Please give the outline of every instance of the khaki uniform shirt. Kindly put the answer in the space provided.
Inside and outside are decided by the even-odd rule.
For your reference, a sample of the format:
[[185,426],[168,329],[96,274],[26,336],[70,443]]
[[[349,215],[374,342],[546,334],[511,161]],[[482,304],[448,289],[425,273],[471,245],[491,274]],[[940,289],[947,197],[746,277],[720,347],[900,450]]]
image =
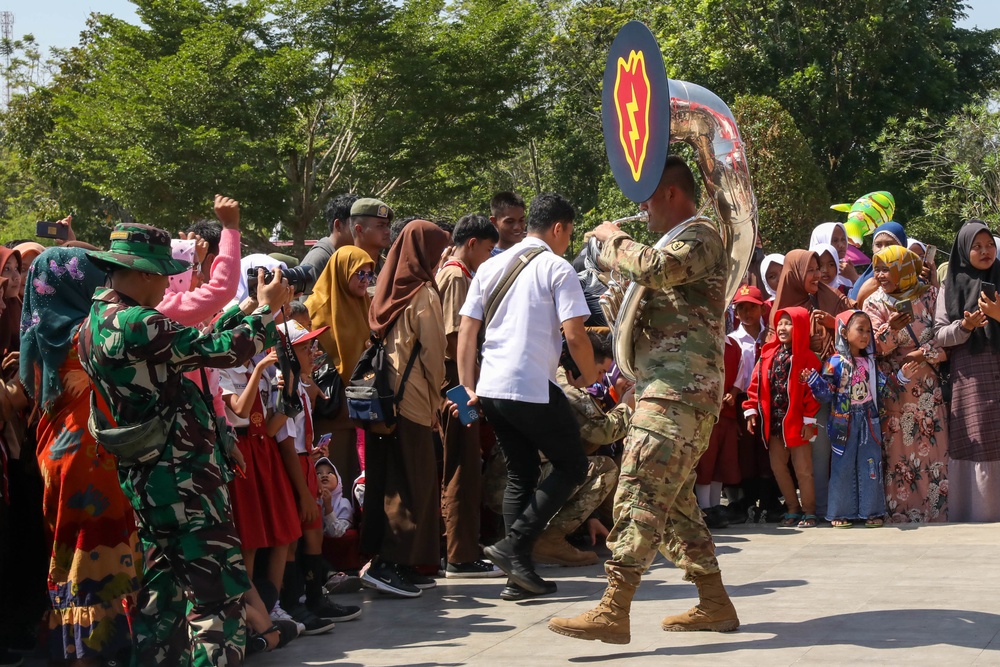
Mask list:
[[400,380],[416,341],[421,341],[421,348],[408,379],[400,409],[401,415],[415,423],[430,427],[443,403],[441,391],[445,382],[445,354],[446,342],[441,301],[436,290],[428,283],[421,287],[390,330],[386,342],[386,349],[390,365],[390,380],[398,390]]

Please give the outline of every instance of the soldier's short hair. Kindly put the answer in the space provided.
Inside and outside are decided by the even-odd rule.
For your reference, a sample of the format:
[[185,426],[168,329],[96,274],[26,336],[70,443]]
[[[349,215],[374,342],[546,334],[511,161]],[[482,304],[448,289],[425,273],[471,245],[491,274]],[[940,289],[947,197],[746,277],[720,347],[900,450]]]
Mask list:
[[669,155],[664,166],[664,170],[661,179],[660,185],[673,186],[679,189],[693,201],[696,201],[696,186],[694,176],[692,171],[685,161],[677,155]]

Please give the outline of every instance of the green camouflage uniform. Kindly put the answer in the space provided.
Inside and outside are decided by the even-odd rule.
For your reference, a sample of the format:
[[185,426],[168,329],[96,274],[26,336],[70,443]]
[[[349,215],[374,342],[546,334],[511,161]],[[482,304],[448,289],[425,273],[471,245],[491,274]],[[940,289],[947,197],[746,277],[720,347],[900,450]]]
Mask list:
[[115,291],[101,288],[94,296],[91,312],[79,333],[80,359],[119,426],[147,421],[164,406],[174,404],[178,408],[163,455],[153,464],[119,468],[119,480],[137,515],[139,533],[145,553],[145,575],[133,627],[137,642],[132,661],[139,665],[241,665],[246,637],[242,595],[250,586],[233,522],[227,486],[232,474],[218,445],[211,405],[206,405],[201,389],[182,374],[202,367],[227,368],[247,363],[253,355],[274,344],[276,332],[270,313],[243,316],[236,306],[223,314],[210,334],[182,326],[153,309],[142,307]]
[[[577,487],[564,505],[550,521],[548,526],[568,535],[589,518],[611,492],[617,480],[618,468],[610,457],[595,454],[601,446],[613,443],[625,436],[632,411],[626,404],[619,405],[606,413],[588,393],[575,387],[569,382],[564,369],[560,366],[557,370],[556,380],[565,393],[580,427],[581,440],[588,458],[587,474],[582,484]],[[487,507],[501,515],[504,490],[506,486],[506,468],[501,455],[497,454],[492,459],[487,470],[484,495]],[[550,463],[543,461],[539,479],[544,479],[553,469]]]
[[614,234],[602,247],[600,267],[622,273],[626,278],[650,288],[649,298],[634,329],[637,406],[626,438],[615,504],[615,522],[608,539],[614,565],[647,569],[658,550],[686,572],[686,579],[719,572],[713,540],[704,522],[694,494],[696,464],[708,446],[710,433],[720,411],[724,373],[723,361],[725,294],[728,264],[723,242],[717,231],[705,222],[690,225],[667,247],[659,251],[634,241],[625,232]]

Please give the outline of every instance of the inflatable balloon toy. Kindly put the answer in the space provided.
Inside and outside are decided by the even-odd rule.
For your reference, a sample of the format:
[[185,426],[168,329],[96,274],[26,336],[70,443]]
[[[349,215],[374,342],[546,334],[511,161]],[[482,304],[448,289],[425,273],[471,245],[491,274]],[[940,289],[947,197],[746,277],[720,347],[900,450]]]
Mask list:
[[839,204],[831,206],[831,209],[848,213],[848,218],[845,224],[848,237],[852,242],[861,245],[863,236],[873,232],[878,226],[892,220],[895,209],[894,196],[888,191],[878,191],[866,194],[855,201],[853,205],[847,204]]

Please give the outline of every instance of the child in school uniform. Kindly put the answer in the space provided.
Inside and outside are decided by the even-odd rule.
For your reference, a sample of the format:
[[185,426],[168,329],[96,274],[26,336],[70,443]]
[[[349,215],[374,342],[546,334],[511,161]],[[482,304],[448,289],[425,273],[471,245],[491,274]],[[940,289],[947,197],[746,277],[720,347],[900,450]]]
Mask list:
[[[312,402],[319,390],[312,381],[313,365],[313,347],[318,336],[326,331],[326,327],[311,331],[296,320],[289,320],[278,327],[279,333],[290,342],[300,368],[297,386],[297,394],[303,409],[292,418],[278,412],[268,421],[268,431],[274,433],[285,468],[296,496],[303,536],[300,552],[297,557],[294,549],[290,550],[286,567],[284,585],[281,592],[281,605],[294,619],[306,626],[305,634],[319,634],[329,631],[334,626],[327,621],[347,621],[358,617],[361,611],[359,607],[345,607],[334,603],[324,594],[322,586],[326,579],[326,567],[322,555],[322,522],[318,480],[310,453],[313,448]],[[306,600],[305,605],[298,603],[303,587]]]
[[[815,397],[821,402],[832,404],[828,428],[832,449],[831,472],[827,518],[834,527],[850,528],[853,520],[864,520],[867,527],[882,527],[886,511],[884,485],[882,439],[880,412],[883,408],[890,386],[875,362],[875,343],[871,320],[864,311],[850,310],[837,315],[836,352],[823,366],[822,375],[816,371],[802,371]],[[894,378],[905,385],[919,364],[915,362],[907,362]]]
[[[812,459],[810,444],[817,434],[816,420],[819,404],[801,377],[804,370],[819,370],[819,358],[809,349],[812,326],[809,312],[803,307],[791,307],[775,312],[776,337],[764,346],[752,377],[743,406],[750,431],[760,429],[767,444],[772,470],[784,497],[787,511],[781,522],[782,526],[814,527],[816,523]],[[801,503],[789,470],[791,460],[801,492]]]

